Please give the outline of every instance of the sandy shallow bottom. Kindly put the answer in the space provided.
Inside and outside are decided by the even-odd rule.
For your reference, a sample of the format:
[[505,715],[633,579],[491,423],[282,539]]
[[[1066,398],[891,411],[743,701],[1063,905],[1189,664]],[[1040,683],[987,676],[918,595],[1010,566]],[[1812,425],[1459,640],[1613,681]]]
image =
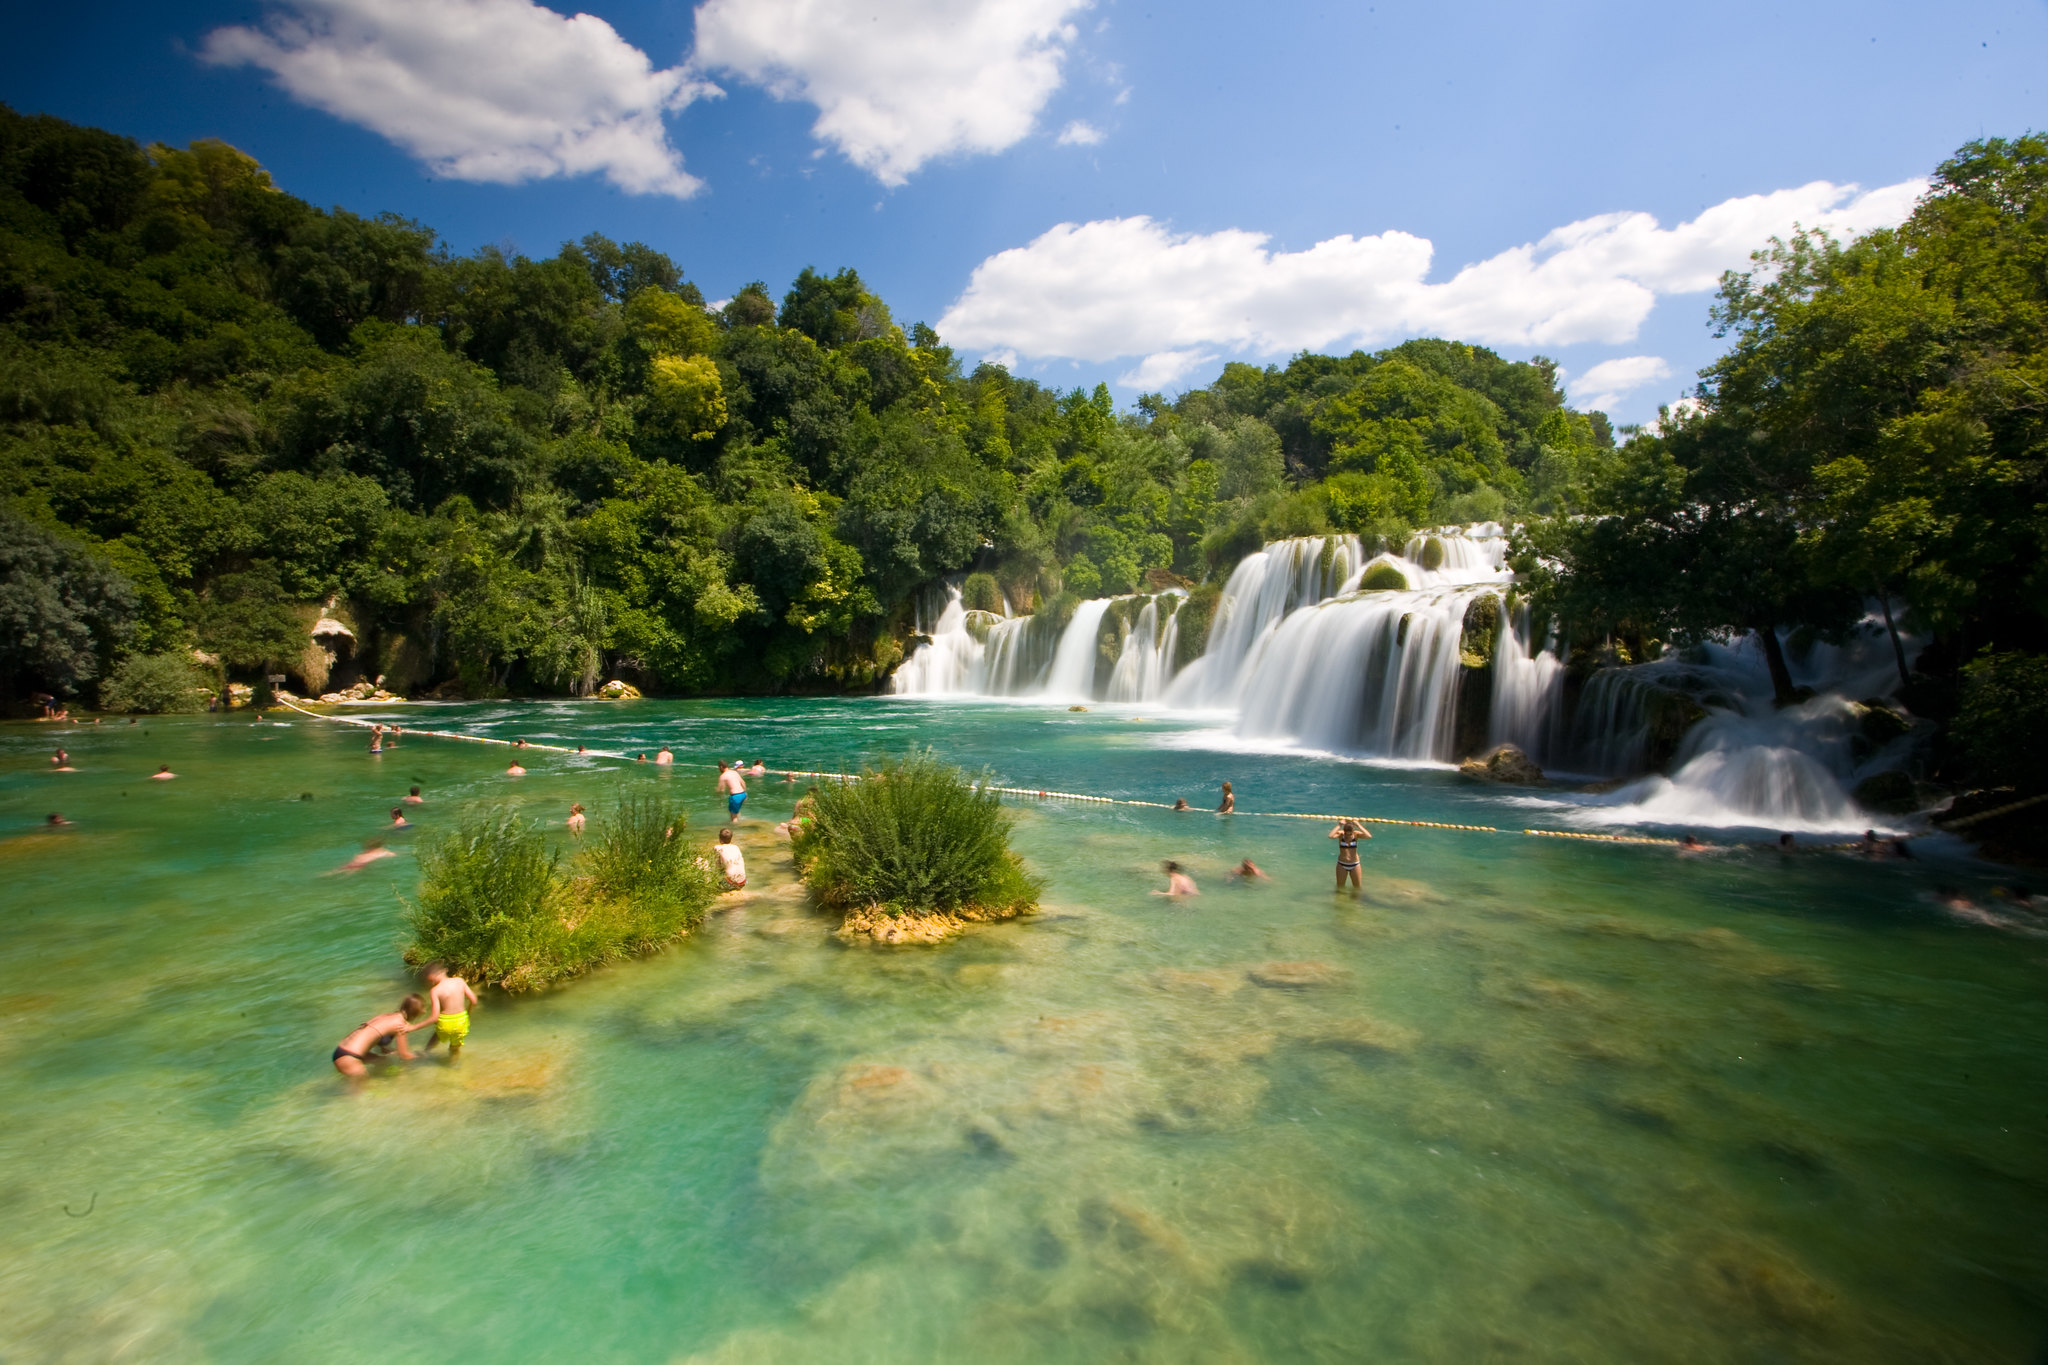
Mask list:
[[[1293,822],[1045,805],[1020,811],[1017,846],[1049,886],[1043,913],[925,949],[843,943],[807,904],[769,827],[793,802],[790,788],[758,785],[739,830],[753,878],[689,944],[537,997],[485,999],[463,1060],[386,1067],[352,1090],[326,1066],[335,1039],[397,997],[410,853],[351,877],[329,876],[415,781],[422,838],[470,803],[513,801],[550,820],[644,782],[672,783],[707,841],[721,814],[707,773],[545,757],[508,781],[502,751],[415,739],[377,760],[337,727],[192,718],[64,733],[79,773],[46,772],[47,727],[0,728],[0,1017],[0,1361],[350,1361],[434,1352],[484,1362],[1560,1360],[1607,1361],[2026,1361],[2048,1344],[2048,939],[2024,921],[1957,919],[1932,902],[1937,882],[1981,892],[2002,874],[1934,850],[1911,866],[1738,850],[1682,860],[1662,849],[1386,828],[1366,848],[1366,895],[1333,897],[1323,829]],[[1501,797],[1444,775],[1182,748],[1171,726],[1062,710],[834,701],[436,707],[406,721],[676,751],[685,766],[725,756],[828,769],[917,741],[1026,785],[1208,803],[1230,777],[1245,809],[1334,809],[1507,826],[1519,816]],[[1152,896],[1162,857],[1188,863],[1205,894],[1182,904]],[[1273,877],[1245,888],[1223,874],[1249,854]],[[51,808],[77,822],[56,835],[33,829]]]

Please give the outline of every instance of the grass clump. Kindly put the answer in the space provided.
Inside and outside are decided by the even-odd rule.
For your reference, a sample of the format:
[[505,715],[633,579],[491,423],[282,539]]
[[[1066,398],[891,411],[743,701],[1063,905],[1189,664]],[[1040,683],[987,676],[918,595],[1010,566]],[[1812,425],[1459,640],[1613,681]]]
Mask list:
[[795,834],[794,852],[807,884],[823,907],[845,915],[848,930],[891,941],[943,938],[958,930],[963,921],[1007,918],[1034,908],[1041,888],[1008,845],[1013,819],[985,780],[975,781],[926,750],[865,770],[858,781],[816,789],[810,798],[810,820]]
[[488,812],[467,817],[452,835],[422,846],[419,898],[409,907],[413,939],[405,954],[408,964],[447,961],[458,974],[512,991],[538,989],[632,954],[649,952],[690,933],[701,921],[717,890],[708,860],[690,854],[684,839],[684,816],[653,797],[628,797],[608,817],[592,821],[594,838],[567,866],[539,827],[512,812]]

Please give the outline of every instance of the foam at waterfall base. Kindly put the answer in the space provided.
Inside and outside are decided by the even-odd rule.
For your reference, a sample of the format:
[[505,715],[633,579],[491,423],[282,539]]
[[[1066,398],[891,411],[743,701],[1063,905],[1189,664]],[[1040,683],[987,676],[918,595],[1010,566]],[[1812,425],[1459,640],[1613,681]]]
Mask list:
[[[1426,771],[1455,771],[1456,765],[1434,760],[1378,756],[1318,747],[1285,739],[1244,735],[1236,729],[1234,712],[1194,711],[1147,707],[1145,713],[1163,720],[1184,720],[1195,718],[1224,723],[1199,728],[1148,733],[1145,740],[1147,747],[1170,750],[1198,750],[1254,756],[1315,758],[1364,767]],[[1139,710],[1131,705],[1120,709]]]

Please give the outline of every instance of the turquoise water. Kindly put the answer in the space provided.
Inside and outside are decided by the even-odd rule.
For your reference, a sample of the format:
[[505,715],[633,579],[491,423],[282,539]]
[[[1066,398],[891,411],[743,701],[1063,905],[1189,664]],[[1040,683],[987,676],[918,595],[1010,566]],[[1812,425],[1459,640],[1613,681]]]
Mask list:
[[[0,728],[0,862],[8,949],[0,967],[0,1361],[383,1360],[425,1352],[460,1361],[2030,1361],[2048,1341],[2048,941],[2029,924],[1956,918],[1932,900],[1938,881],[1981,893],[2000,873],[1934,847],[1911,865],[1738,850],[1682,859],[1667,849],[1385,827],[1365,849],[1366,897],[1333,897],[1325,829],[1305,822],[1054,804],[1020,809],[1016,844],[1048,885],[1043,914],[931,949],[846,948],[806,908],[764,818],[741,825],[755,884],[684,946],[532,998],[485,997],[463,1060],[385,1067],[353,1089],[327,1066],[334,1041],[409,988],[397,964],[411,854],[331,877],[414,781],[424,837],[472,802],[513,801],[552,821],[639,783],[672,783],[704,838],[720,818],[706,764],[720,756],[829,769],[918,742],[1022,785],[1211,804],[1226,777],[1246,810],[1337,811],[1505,825],[1537,822],[1528,807],[1444,773],[1205,749],[1185,724],[1058,708],[863,700],[406,707],[405,723],[678,753],[677,771],[539,755],[508,780],[503,750],[416,738],[373,760],[359,733],[299,717],[288,727],[199,717],[84,729]],[[1163,857],[1187,862],[1205,894],[1182,904],[1152,896]],[[790,789],[757,783],[749,816],[785,816]],[[1223,874],[1249,854],[1273,879],[1245,889]],[[44,756],[61,738],[80,772],[51,774]],[[57,833],[34,828],[54,808],[77,823]]]

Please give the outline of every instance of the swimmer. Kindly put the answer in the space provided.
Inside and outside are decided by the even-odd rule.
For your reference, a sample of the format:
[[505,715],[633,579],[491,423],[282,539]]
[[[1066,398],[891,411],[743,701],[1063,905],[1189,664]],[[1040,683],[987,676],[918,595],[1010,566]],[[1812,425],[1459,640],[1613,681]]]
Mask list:
[[459,1055],[469,1032],[468,1009],[478,1003],[478,998],[463,978],[451,975],[445,962],[433,962],[426,967],[424,975],[429,987],[429,999],[434,1013],[418,1027],[435,1026],[435,1030],[422,1052],[431,1052],[437,1042],[447,1040],[451,1061]]
[[413,825],[406,819],[402,806],[392,808],[390,813],[392,822],[389,828],[396,830],[411,829]]
[[1865,856],[1875,859],[1884,856],[1884,848],[1874,829],[1866,829],[1860,843],[1860,851]]
[[366,842],[363,850],[341,866],[333,870],[332,874],[351,874],[361,870],[378,860],[397,856],[394,852],[384,847],[381,840],[372,839]]
[[674,760],[673,754],[667,747],[663,747],[658,752],[654,761],[657,766],[673,765]]
[[1271,880],[1250,858],[1246,858],[1229,874],[1231,880],[1249,883],[1255,880]]
[[785,835],[793,840],[799,832],[814,822],[814,799],[818,788],[813,784],[808,789],[806,795],[797,802],[791,819],[776,826],[777,832]]
[[1708,846],[1694,835],[1687,833],[1679,842],[1679,851],[1681,855],[1690,855],[1705,851]]
[[1328,837],[1338,841],[1335,889],[1342,890],[1348,881],[1353,890],[1362,890],[1358,843],[1360,839],[1370,840],[1373,836],[1353,819],[1344,818],[1330,832]]
[[527,770],[515,761],[506,768],[506,776],[519,777],[526,775]]
[[1168,878],[1168,887],[1163,891],[1156,891],[1152,894],[1174,898],[1199,895],[1199,891],[1193,879],[1184,871],[1179,863],[1174,861],[1165,861],[1161,867]]
[[767,770],[762,760],[757,759],[747,771],[747,775],[758,779],[767,775]]
[[378,724],[373,728],[369,752],[373,754],[381,753],[383,749],[384,729],[383,724]]
[[567,821],[567,826],[572,835],[580,838],[585,830],[587,820],[584,805],[580,803],[576,803],[571,806],[571,811]]
[[1222,785],[1222,799],[1216,811],[1220,814],[1233,813],[1235,808],[1235,801],[1231,782],[1225,781]]
[[137,717],[130,717],[128,724],[132,726],[140,723]]
[[585,746],[579,744],[576,751],[580,755],[586,752]]
[[747,880],[743,852],[732,843],[733,834],[731,828],[721,828],[719,835],[719,843],[715,846],[714,851],[720,863],[726,889],[735,890],[744,888]]
[[515,747],[522,749],[527,747],[527,742],[522,738],[515,739]]
[[366,1071],[365,1063],[371,1055],[388,1049],[395,1043],[397,1054],[406,1061],[414,1058],[406,1042],[406,1035],[418,1025],[414,1023],[425,1010],[425,1002],[416,994],[409,994],[400,1003],[397,1011],[372,1017],[352,1031],[336,1046],[332,1054],[332,1062],[338,1072],[353,1077],[362,1077]]
[[51,812],[45,823],[45,828],[61,828],[70,826],[74,823],[63,817],[60,813]]
[[716,782],[716,791],[726,796],[729,820],[739,822],[741,809],[746,799],[747,791],[743,777],[735,765],[719,760],[720,774]]
[[647,761],[646,753],[642,752],[637,755],[636,761],[643,763]]
[[65,770],[69,760],[68,752],[60,746],[50,759],[52,765],[60,770]]
[[424,799],[421,793],[421,789],[418,785],[410,786],[408,794],[402,800],[408,804],[423,804]]
[[1789,831],[1780,835],[1776,845],[1781,853],[1789,853],[1796,850],[1796,842],[1794,836]]
[[168,763],[160,766],[159,772],[151,775],[150,780],[164,781],[174,779],[176,775],[170,769]]
[[1190,808],[1185,798],[1177,798],[1172,808],[1175,811],[1188,811]]

